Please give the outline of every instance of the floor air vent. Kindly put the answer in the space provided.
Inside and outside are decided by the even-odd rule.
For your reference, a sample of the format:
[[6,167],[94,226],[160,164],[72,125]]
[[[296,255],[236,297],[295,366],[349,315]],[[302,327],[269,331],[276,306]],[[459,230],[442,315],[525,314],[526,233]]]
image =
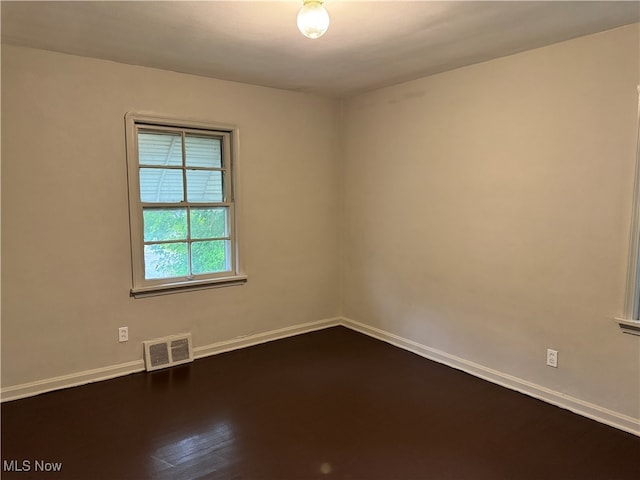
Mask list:
[[144,354],[146,370],[151,371],[176,365],[187,363],[193,361],[191,334],[183,334],[143,342],[144,348]]

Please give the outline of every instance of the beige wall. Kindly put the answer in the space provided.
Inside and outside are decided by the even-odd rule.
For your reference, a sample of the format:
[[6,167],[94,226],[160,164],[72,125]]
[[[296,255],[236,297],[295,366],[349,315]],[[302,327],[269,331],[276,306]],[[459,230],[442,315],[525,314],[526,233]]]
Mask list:
[[[357,97],[347,103],[343,191],[343,312],[345,316],[498,371],[636,418],[640,417],[640,338],[622,334],[611,318],[622,313],[635,160],[639,40],[637,24],[399,85]],[[546,348],[559,350],[559,369],[545,366]]]
[[[635,153],[638,64],[638,24],[453,71],[359,96],[342,104],[318,97],[16,47],[2,48],[2,383],[5,387],[141,359],[141,340],[191,330],[196,347],[331,317],[341,313],[350,318],[494,370],[638,419],[640,338],[622,334],[611,319],[622,312]],[[240,179],[245,266],[249,277],[248,285],[134,300],[129,297],[130,263],[123,115],[128,111],[144,111],[237,124],[241,133]],[[559,349],[559,369],[544,366],[546,348]],[[130,327],[130,342],[117,344],[117,326]]]
[[[142,359],[142,340],[190,330],[195,347],[335,316],[339,313],[337,216],[338,212],[338,102],[313,96],[29,49],[2,46],[2,383],[3,387]],[[249,279],[247,285],[141,299],[130,299],[131,278],[124,129],[124,114],[129,111],[141,111],[234,124],[240,128],[241,144],[239,171],[242,218],[243,259]],[[130,342],[118,344],[116,328],[129,325]]]

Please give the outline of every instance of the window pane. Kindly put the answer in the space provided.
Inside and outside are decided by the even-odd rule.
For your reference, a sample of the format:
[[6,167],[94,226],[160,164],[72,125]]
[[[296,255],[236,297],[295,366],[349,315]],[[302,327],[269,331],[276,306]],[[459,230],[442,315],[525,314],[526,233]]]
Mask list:
[[179,277],[188,275],[188,256],[187,243],[171,243],[167,244],[144,245],[145,279],[153,279]]
[[222,158],[221,139],[217,138],[192,136],[186,136],[185,140],[186,160],[186,166],[194,167],[222,168]]
[[196,274],[213,273],[218,272],[229,271],[230,259],[230,242],[226,240],[193,242],[191,247],[192,259],[192,272]]
[[195,208],[190,210],[190,216],[191,238],[197,239],[228,237],[227,208]]
[[179,240],[187,238],[187,222],[186,209],[143,209],[144,223],[144,241],[156,241]]
[[187,200],[190,202],[220,202],[224,201],[222,183],[222,171],[187,170]]
[[158,133],[138,132],[139,165],[149,165],[168,166],[166,165],[178,166],[182,166],[182,142],[181,135],[170,133]]
[[140,178],[140,196],[142,202],[180,202],[184,200],[182,170],[176,169],[148,168],[141,168],[139,176]]

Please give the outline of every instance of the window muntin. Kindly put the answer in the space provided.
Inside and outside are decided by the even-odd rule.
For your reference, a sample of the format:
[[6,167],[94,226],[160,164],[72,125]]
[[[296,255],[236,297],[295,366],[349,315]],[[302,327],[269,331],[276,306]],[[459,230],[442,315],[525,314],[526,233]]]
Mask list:
[[190,122],[184,125],[128,115],[127,142],[128,149],[133,285],[132,293],[156,289],[185,287],[210,283],[236,282],[245,278],[238,271],[233,168],[234,129],[201,127]]

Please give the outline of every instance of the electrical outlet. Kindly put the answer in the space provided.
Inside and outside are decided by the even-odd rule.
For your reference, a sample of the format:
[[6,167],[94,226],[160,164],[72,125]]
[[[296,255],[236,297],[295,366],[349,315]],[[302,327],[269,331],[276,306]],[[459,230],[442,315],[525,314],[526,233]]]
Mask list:
[[556,368],[558,367],[558,351],[551,349],[547,349],[547,359],[546,364],[549,366]]
[[118,330],[118,338],[119,342],[124,342],[128,341],[128,327],[120,327]]

